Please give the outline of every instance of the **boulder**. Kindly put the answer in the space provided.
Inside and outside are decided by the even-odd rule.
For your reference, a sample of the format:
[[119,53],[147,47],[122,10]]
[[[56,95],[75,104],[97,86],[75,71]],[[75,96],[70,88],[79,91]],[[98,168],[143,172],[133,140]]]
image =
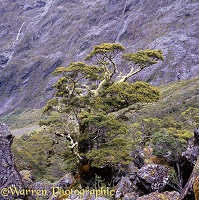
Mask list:
[[56,184],[56,186],[62,188],[62,189],[66,189],[72,184],[74,180],[74,176],[70,173],[67,174],[60,179]]
[[171,192],[166,192],[162,193],[154,192],[147,195],[142,196],[137,199],[138,200],[174,200],[178,199],[179,195],[179,193],[175,191]]
[[170,180],[170,170],[169,168],[164,166],[165,165],[157,164],[147,164],[149,165],[144,165],[138,172],[137,174],[140,180],[140,183],[138,183],[139,187],[141,188],[147,193],[155,191],[162,191]]
[[29,187],[32,183],[33,185],[34,179],[32,175],[30,170],[23,170],[19,172],[21,173],[20,174],[22,178],[22,183],[23,181],[24,188],[29,188]]
[[134,181],[136,179],[137,175],[138,169],[133,162],[131,162],[128,167],[128,171],[127,172],[131,181]]
[[64,176],[58,181],[53,183],[45,181],[39,181],[31,184],[28,189],[29,189],[32,191],[41,191],[37,194],[30,194],[28,198],[28,200],[35,200],[39,198],[40,198],[43,200],[47,200],[51,199],[52,200],[57,199],[61,191],[66,191],[69,186],[73,183],[74,179],[73,175],[69,173]]
[[116,186],[115,189],[115,199],[120,199],[124,197],[126,199],[128,199],[129,196],[129,199],[135,199],[139,197],[138,188],[132,183],[128,177],[123,177]]
[[3,200],[11,200],[17,198],[19,195],[15,193],[11,195],[11,190],[16,188],[18,190],[19,188],[23,188],[22,179],[16,167],[11,149],[11,145],[13,140],[13,136],[7,125],[3,124],[5,123],[0,123],[0,192],[1,190],[0,199]]
[[137,192],[133,192],[125,194],[123,200],[135,200],[139,197]]
[[193,187],[195,198],[195,200],[199,200],[199,173],[195,179],[194,179],[193,183]]
[[55,187],[53,183],[48,182],[44,181],[38,181],[40,182],[36,182],[29,186],[30,193],[27,194],[28,198],[28,200],[38,200],[36,199],[48,200],[52,195],[53,187]]

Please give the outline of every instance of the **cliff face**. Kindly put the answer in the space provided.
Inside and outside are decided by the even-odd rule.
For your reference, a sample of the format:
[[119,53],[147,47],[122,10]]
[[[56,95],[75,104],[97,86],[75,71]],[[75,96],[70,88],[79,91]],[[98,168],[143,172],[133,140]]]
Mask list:
[[142,79],[156,85],[182,79],[187,79],[199,75],[198,52],[198,10],[199,4],[198,0],[161,0],[157,1],[153,0],[80,0],[22,0],[18,1],[14,0],[4,0],[0,5],[0,42],[1,46],[0,53],[0,114],[18,106],[21,107],[38,107],[43,106],[45,101],[53,95],[52,86],[56,78],[51,76],[51,72],[57,67],[61,65],[66,65],[71,61],[81,60],[91,49],[94,45],[106,42],[116,42],[120,43],[126,47],[128,51],[133,51],[150,48],[155,49],[162,49],[165,57],[165,61],[150,69],[146,69],[135,79]]
[[9,189],[11,187],[16,188],[14,187],[18,188],[22,187],[22,182],[21,177],[19,173],[16,168],[11,150],[11,146],[13,137],[9,129],[5,124],[1,123],[0,124],[0,192],[1,190],[0,199],[2,200],[11,199],[9,200],[15,199],[16,196],[10,194]]

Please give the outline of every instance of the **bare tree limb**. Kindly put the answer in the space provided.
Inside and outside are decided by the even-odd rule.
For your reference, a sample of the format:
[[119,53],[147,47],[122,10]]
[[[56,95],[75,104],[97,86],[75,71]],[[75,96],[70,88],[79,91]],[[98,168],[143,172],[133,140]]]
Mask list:
[[138,73],[143,69],[140,67],[136,70],[135,71],[133,66],[132,66],[130,71],[126,76],[122,76],[124,77],[122,78],[118,81],[116,82],[119,83],[124,82],[128,80],[130,77]]
[[74,142],[74,141],[70,135],[70,134],[69,132],[66,136],[67,140],[71,141],[70,142],[69,148],[70,148],[72,152],[78,159],[78,160],[82,160],[82,158],[76,150],[75,152],[75,147],[78,146],[78,142]]

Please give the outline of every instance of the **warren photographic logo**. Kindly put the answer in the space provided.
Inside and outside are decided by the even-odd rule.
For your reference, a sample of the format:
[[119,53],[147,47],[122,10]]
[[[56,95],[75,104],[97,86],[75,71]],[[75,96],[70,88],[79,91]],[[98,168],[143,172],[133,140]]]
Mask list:
[[95,198],[97,198],[101,196],[114,196],[115,191],[107,187],[107,188],[102,187],[98,189],[94,189],[90,190],[88,189],[72,190],[74,189],[67,190],[66,188],[66,190],[60,187],[52,187],[49,191],[45,189],[26,189],[19,187],[14,186],[10,186],[10,187],[1,188],[0,191],[0,195],[4,197],[13,196],[30,196],[39,197],[41,198],[45,196],[65,196],[69,197],[70,195],[74,195],[80,197],[80,198],[84,198],[86,196],[95,196]]

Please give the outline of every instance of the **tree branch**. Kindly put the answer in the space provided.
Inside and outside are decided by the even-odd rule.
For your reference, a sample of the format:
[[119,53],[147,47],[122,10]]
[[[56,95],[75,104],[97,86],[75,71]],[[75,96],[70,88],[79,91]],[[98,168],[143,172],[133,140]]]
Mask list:
[[75,147],[78,146],[78,142],[74,142],[74,141],[70,135],[70,134],[69,132],[66,136],[67,140],[71,141],[70,142],[69,148],[70,148],[72,152],[78,159],[78,160],[82,160],[82,158],[76,150],[75,152]]
[[133,66],[132,66],[130,71],[127,75],[122,77],[119,81],[116,82],[119,83],[127,81],[131,76],[132,76],[138,73],[143,69],[140,67],[136,70],[135,71]]

